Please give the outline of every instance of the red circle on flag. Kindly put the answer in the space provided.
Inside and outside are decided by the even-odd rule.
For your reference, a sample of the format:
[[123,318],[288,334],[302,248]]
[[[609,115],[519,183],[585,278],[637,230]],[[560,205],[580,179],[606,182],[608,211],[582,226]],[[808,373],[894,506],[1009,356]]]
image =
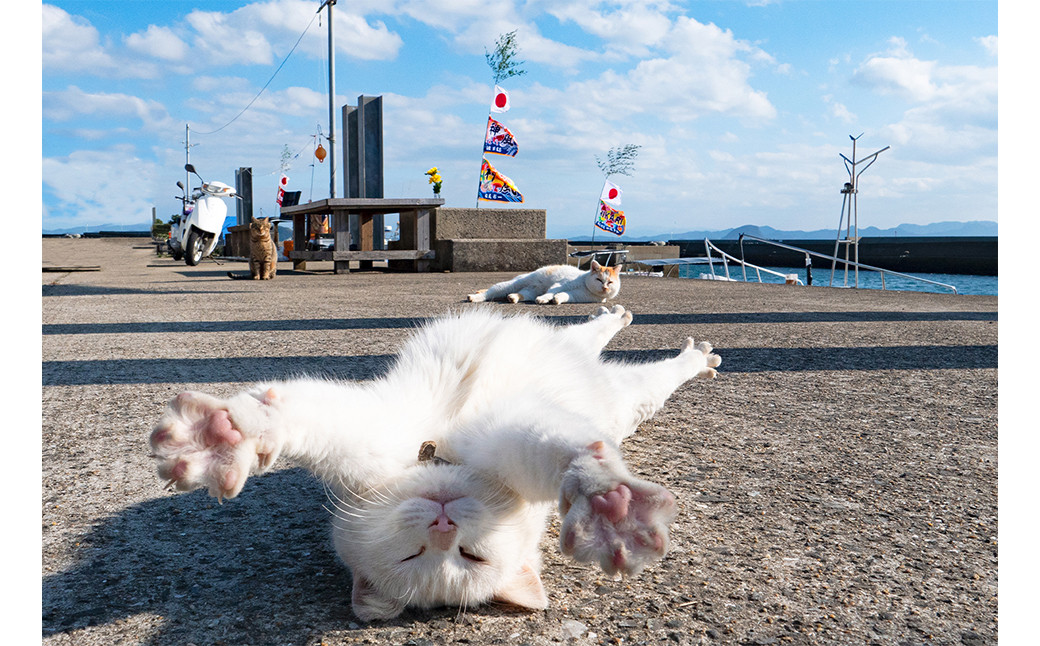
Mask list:
[[618,190],[615,188],[611,188],[608,193],[608,198],[613,200],[613,199],[617,198],[618,194]]
[[284,187],[285,186],[287,186],[287,182],[288,180],[287,176],[282,176],[280,179],[280,185]]
[[508,99],[505,93],[498,93],[495,98],[495,103],[496,107],[501,108],[505,107],[507,103]]

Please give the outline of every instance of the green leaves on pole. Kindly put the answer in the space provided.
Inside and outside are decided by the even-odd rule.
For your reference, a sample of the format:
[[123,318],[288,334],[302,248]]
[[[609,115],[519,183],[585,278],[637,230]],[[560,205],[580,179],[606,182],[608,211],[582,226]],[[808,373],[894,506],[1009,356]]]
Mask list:
[[493,73],[493,82],[497,84],[505,79],[526,74],[526,70],[522,69],[524,61],[515,60],[517,52],[516,38],[516,30],[500,35],[496,42],[495,50],[489,53],[485,47],[486,60]]
[[597,165],[606,177],[617,174],[630,176],[634,163],[636,157],[641,146],[632,144],[625,144],[627,145],[612,148],[608,151],[606,160],[601,160],[597,154],[596,159]]

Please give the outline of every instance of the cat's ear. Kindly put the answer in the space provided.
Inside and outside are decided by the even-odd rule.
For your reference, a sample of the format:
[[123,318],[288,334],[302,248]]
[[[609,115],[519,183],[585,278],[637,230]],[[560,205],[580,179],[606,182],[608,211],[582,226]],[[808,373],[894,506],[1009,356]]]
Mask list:
[[540,610],[548,607],[548,600],[539,575],[536,569],[529,564],[525,564],[515,576],[507,582],[495,595],[495,601],[506,603],[525,608]]
[[598,272],[602,270],[602,266],[595,260],[593,259],[590,263],[590,269],[595,272]]
[[387,596],[373,586],[369,580],[356,574],[353,579],[352,594],[352,610],[359,619],[367,621],[391,619],[399,615],[404,609],[405,605],[401,600]]

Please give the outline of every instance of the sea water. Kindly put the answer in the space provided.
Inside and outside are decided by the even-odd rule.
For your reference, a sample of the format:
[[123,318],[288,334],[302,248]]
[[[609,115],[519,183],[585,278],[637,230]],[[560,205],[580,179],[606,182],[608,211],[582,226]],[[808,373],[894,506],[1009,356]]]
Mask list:
[[[920,273],[900,272],[908,275],[955,287],[958,294],[967,295],[998,295],[998,276]],[[856,273],[851,268],[847,275],[841,268],[835,268],[833,275],[829,267],[812,267],[812,286],[857,287]],[[948,288],[895,275],[886,272],[884,278],[884,289],[898,291],[912,291],[938,293],[953,293]],[[881,272],[860,269],[858,276],[858,287],[862,289],[882,289]],[[699,278],[701,274],[711,274],[711,269],[706,265],[680,265],[678,276],[686,278]],[[783,277],[747,268],[746,280],[750,282],[759,282],[759,272],[763,283],[785,283]],[[806,268],[789,268],[767,267],[783,275],[795,274],[802,283],[806,283]],[[729,264],[729,277],[739,281],[745,281],[744,270],[737,264]],[[715,262],[714,272],[716,276],[726,276],[722,262]]]

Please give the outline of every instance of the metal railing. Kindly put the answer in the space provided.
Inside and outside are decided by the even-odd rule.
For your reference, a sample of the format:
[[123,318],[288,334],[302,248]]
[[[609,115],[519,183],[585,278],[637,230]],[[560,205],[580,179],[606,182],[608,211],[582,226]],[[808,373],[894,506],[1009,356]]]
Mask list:
[[762,272],[780,277],[786,281],[793,277],[794,281],[800,285],[804,283],[794,274],[785,274],[749,263],[740,258],[737,258],[723,251],[713,244],[708,238],[704,239],[707,260],[713,279],[717,279],[715,272],[714,263],[712,257],[712,251],[716,252],[720,255],[723,266],[725,280],[733,280],[729,274],[729,261],[731,260],[741,266],[744,282],[748,282],[747,275],[747,268],[752,268],[755,272],[758,282],[762,282]]
[[[879,272],[881,280],[881,289],[886,291],[886,275],[896,276],[950,290],[954,294],[958,293],[955,286],[899,272],[876,267],[862,263],[807,250],[797,247],[747,234],[741,234],[739,238],[741,253],[743,257],[743,242],[745,238],[758,242],[805,254],[807,261],[811,255],[831,261],[831,272],[830,285],[833,286],[835,270],[837,263],[842,263],[846,274],[845,285],[847,287],[847,276],[850,267],[854,267],[856,271],[856,284],[858,288],[858,269],[864,269]],[[706,245],[711,244],[706,238]],[[738,261],[744,263],[742,259]]]

